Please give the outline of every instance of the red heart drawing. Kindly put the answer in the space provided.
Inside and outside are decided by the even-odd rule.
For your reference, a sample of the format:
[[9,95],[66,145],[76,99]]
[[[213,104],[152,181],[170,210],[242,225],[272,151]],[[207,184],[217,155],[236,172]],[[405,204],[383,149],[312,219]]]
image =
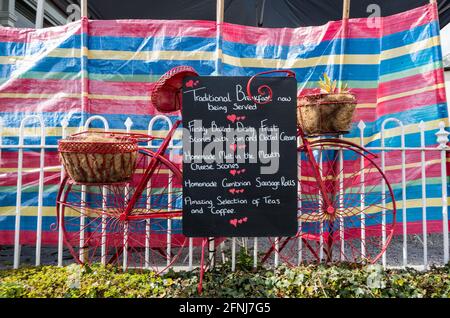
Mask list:
[[185,86],[187,87],[185,88],[193,88],[194,86],[194,81],[192,80],[188,80],[190,81],[186,82]]
[[235,151],[236,151],[237,147],[237,145],[236,144],[232,144],[229,146],[230,150]]
[[237,120],[245,120],[246,118],[246,116],[242,116],[237,118],[239,119]]
[[229,171],[231,175],[235,176],[234,175],[238,172],[237,171],[233,169],[234,170],[231,170]]
[[238,220],[237,219],[233,219],[228,222],[235,227],[237,227],[237,224]]
[[240,169],[239,171],[238,169],[236,173],[239,175],[241,173]]
[[241,172],[244,173],[246,172],[246,169],[241,169]]
[[239,190],[239,193],[244,193],[244,190],[246,189],[243,189]]
[[196,82],[195,80],[194,86],[197,86],[199,83],[198,79]]
[[227,118],[228,120],[234,123],[236,121],[237,117],[235,114],[231,114],[233,115],[228,115]]
[[242,224],[243,220],[244,219],[240,219],[239,221],[238,219],[238,223],[241,224]]
[[242,220],[244,221],[242,222],[247,222],[248,218],[246,217],[245,216]]
[[235,194],[236,190],[237,189],[229,189],[229,192],[233,194]]

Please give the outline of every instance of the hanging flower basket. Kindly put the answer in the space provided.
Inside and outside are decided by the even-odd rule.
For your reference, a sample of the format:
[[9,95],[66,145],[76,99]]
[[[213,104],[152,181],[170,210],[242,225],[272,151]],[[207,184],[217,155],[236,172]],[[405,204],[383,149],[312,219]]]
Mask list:
[[351,130],[351,126],[354,113],[356,106],[356,100],[355,96],[349,93],[340,93],[336,94],[324,93],[322,94],[309,95],[299,97],[297,105],[298,105],[297,112],[298,123],[306,135],[342,134],[347,133]]
[[135,169],[136,165],[138,150],[138,140],[129,137],[117,136],[110,134],[105,134],[99,133],[85,132],[79,134],[73,135],[63,140],[59,141],[58,148],[60,155],[60,159],[69,177],[78,183],[84,184],[91,183],[108,183],[125,182],[130,179]]
[[318,84],[322,93],[309,95],[299,96],[297,100],[297,120],[300,127],[307,136],[314,136],[332,134],[344,134],[350,132],[353,117],[357,102],[355,95],[351,94],[347,84],[340,83],[339,86],[336,80],[331,80],[327,73],[324,73]]

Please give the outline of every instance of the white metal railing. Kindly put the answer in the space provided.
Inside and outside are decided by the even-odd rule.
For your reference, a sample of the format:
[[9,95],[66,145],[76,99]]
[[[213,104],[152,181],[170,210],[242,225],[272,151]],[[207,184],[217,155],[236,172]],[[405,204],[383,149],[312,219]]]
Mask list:
[[[397,119],[389,118],[382,123],[380,134],[381,147],[367,147],[368,150],[379,152],[381,159],[381,168],[385,172],[385,153],[396,151],[401,158],[401,197],[397,195],[396,199],[400,204],[399,212],[402,216],[402,235],[396,236],[396,240],[401,240],[401,253],[399,265],[404,267],[419,264],[410,262],[409,256],[415,253],[424,253],[420,266],[426,269],[430,264],[430,257],[435,257],[430,252],[427,213],[428,209],[427,176],[427,153],[434,153],[439,157],[440,171],[442,223],[442,229],[438,235],[442,235],[442,250],[434,253],[442,253],[442,259],[437,262],[441,264],[449,262],[448,202],[447,193],[448,182],[447,173],[447,154],[450,150],[448,143],[450,133],[446,131],[445,122],[439,122],[435,130],[439,130],[435,133],[437,146],[427,147],[425,141],[425,132],[433,129],[422,122],[414,126],[406,126]],[[17,269],[20,265],[21,247],[21,219],[23,215],[23,175],[32,172],[39,174],[36,184],[38,185],[36,234],[34,263],[37,267],[42,263],[41,252],[43,247],[42,240],[42,226],[45,171],[62,168],[45,166],[45,156],[48,151],[55,151],[56,145],[50,145],[46,143],[46,128],[42,115],[30,115],[23,118],[20,124],[17,144],[4,144],[5,136],[11,136],[11,133],[5,134],[6,129],[2,118],[0,118],[0,178],[9,178],[8,171],[12,168],[4,169],[3,157],[5,149],[17,151],[18,155],[17,165],[16,196],[15,219],[13,249],[13,267]],[[420,204],[422,215],[422,234],[415,236],[421,239],[422,250],[408,246],[408,215],[406,202],[407,196],[407,154],[412,151],[420,152],[420,165],[419,169],[421,193]],[[258,266],[258,255],[268,243],[268,238],[234,238],[229,240],[232,266],[234,271],[236,263],[236,255],[241,247],[249,250],[249,255],[253,255],[253,266]],[[39,150],[39,168],[24,168],[24,152],[25,148]],[[152,118],[148,126],[148,133],[152,135],[155,131],[155,123],[162,121],[170,128],[172,124],[167,116],[160,115]],[[198,248],[193,245],[194,240],[190,239],[188,249],[188,269],[192,269],[197,264],[194,251],[199,252]],[[414,147],[408,146],[406,142],[406,130],[414,132],[420,132],[420,146]],[[59,266],[63,265],[63,234],[59,230],[57,253],[55,261]],[[87,119],[83,128],[88,128],[93,121],[100,121],[106,131],[110,129],[108,121],[103,116],[93,116]],[[65,138],[68,134],[69,124],[72,114],[68,114],[61,122],[61,135]],[[387,141],[393,129],[397,130],[395,137],[401,139],[400,146],[394,147],[387,146]],[[364,122],[360,122],[357,126],[360,132],[359,138],[354,138],[361,146],[365,147],[364,132],[366,126]],[[171,241],[171,221],[168,221],[167,247],[168,263],[170,263]],[[124,123],[124,130],[129,131],[133,130],[133,123],[129,117]],[[298,263],[303,260],[302,252],[303,249],[301,239],[298,243]],[[174,150],[183,147],[178,142],[176,146],[172,140],[169,146],[170,156]],[[39,143],[27,144],[26,139],[30,137],[39,138]],[[389,266],[389,256],[385,253],[382,258],[382,265]],[[273,266],[278,265],[282,260],[276,254],[273,258]],[[34,134],[27,133],[29,124],[34,124]],[[150,142],[147,147],[155,149],[159,146]],[[61,169],[60,177],[62,181],[65,172]],[[362,220],[361,227],[364,233],[364,224]],[[388,124],[397,126],[387,128]],[[229,244],[220,244],[221,248]],[[362,247],[361,252],[363,256],[365,252]],[[279,238],[274,238],[277,243]],[[341,249],[346,248],[342,244]]]

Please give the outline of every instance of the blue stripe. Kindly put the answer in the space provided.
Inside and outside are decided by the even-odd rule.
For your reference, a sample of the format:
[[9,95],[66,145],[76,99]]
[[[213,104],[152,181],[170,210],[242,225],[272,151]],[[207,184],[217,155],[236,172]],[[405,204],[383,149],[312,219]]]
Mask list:
[[129,37],[97,36],[89,36],[89,50],[106,50],[121,51],[140,52],[164,50],[171,51],[169,50],[192,51],[204,51],[213,52],[215,51],[216,39],[212,38],[188,37],[184,36],[174,37],[147,37],[145,38]]

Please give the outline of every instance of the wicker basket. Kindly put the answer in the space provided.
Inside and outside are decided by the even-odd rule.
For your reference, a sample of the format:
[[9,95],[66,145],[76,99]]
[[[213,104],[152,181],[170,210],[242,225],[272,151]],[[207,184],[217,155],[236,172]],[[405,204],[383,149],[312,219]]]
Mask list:
[[356,107],[356,99],[354,95],[350,94],[316,94],[314,95],[299,96],[297,103],[297,116],[298,124],[306,135],[310,136],[332,134],[344,134],[350,132],[354,112]]
[[136,166],[138,150],[138,143],[135,139],[122,137],[111,134],[99,134],[87,132],[71,136],[66,139],[59,141],[58,149],[60,154],[60,159],[67,173],[75,182],[84,184],[91,183],[112,183],[128,181],[132,176]]

